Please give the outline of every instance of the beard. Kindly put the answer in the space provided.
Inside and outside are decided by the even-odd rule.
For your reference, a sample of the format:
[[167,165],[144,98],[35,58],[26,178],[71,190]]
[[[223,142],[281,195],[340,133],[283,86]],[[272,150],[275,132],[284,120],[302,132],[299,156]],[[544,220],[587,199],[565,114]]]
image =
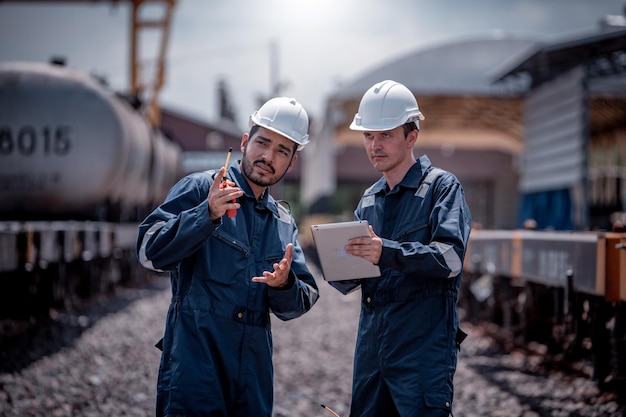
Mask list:
[[[258,186],[264,187],[268,187],[275,184],[281,180],[287,172],[287,170],[280,175],[276,175],[276,169],[271,165],[267,164],[264,160],[260,159],[253,161],[251,161],[247,158],[246,149],[244,148],[242,160],[242,170],[244,175],[249,181]],[[267,168],[271,170],[272,174],[270,177],[260,175],[254,172],[254,164],[263,164]]]

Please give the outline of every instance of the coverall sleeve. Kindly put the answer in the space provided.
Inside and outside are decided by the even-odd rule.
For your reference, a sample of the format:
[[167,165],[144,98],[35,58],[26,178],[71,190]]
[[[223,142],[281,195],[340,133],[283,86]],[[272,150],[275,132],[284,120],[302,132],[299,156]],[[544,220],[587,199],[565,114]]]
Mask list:
[[210,219],[207,198],[210,179],[206,179],[207,183],[204,187],[198,177],[189,176],[180,180],[170,191],[164,202],[151,213],[139,226],[137,245],[137,255],[142,265],[147,268],[161,271],[166,270],[173,270],[180,261],[196,251],[214,231],[215,226]]
[[319,298],[319,291],[316,283],[306,264],[302,249],[297,239],[297,227],[292,222],[294,231],[291,237],[293,246],[292,261],[289,279],[292,285],[286,289],[275,289],[270,287],[268,291],[269,303],[273,313],[280,319],[285,321],[299,317],[309,311]]
[[428,227],[423,230],[430,230],[430,236],[421,237],[416,241],[395,241],[383,238],[383,246],[381,255],[378,265],[382,268],[391,268],[407,275],[414,275],[432,278],[450,278],[455,277],[461,273],[465,251],[471,228],[471,216],[460,184],[450,176],[437,182],[432,198],[432,209],[428,218]]

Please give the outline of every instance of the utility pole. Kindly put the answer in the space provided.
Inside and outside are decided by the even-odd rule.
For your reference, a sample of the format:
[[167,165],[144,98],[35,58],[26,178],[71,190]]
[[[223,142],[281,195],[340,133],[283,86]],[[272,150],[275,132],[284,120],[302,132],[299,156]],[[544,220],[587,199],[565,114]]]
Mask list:
[[282,84],[280,78],[280,67],[279,46],[277,40],[272,40],[269,45],[270,51],[270,94],[272,97],[279,96],[282,88]]

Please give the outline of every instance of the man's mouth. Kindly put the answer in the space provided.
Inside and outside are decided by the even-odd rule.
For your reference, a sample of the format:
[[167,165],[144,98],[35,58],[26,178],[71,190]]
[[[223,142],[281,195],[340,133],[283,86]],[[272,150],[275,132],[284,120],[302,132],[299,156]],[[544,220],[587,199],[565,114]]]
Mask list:
[[261,170],[262,171],[270,174],[274,174],[276,172],[275,171],[272,166],[269,165],[265,163],[258,161],[256,163],[255,161],[255,166]]

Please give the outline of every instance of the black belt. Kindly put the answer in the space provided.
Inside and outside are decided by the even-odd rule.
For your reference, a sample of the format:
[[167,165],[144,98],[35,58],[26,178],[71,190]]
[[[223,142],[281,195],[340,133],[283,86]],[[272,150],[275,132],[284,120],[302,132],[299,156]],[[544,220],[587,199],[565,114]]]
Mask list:
[[364,289],[362,292],[362,303],[367,306],[382,306],[392,303],[409,301],[419,298],[430,296],[438,296],[443,295],[449,292],[456,293],[459,277],[454,277],[436,281],[417,286],[403,286],[387,289],[370,290]]
[[186,295],[182,297],[179,296],[173,297],[172,302],[180,302],[182,309],[189,308],[195,310],[205,311],[214,316],[224,319],[229,319],[244,324],[268,328],[270,323],[269,316],[269,311],[261,311],[249,309],[247,307],[210,299],[206,296],[190,295]]

